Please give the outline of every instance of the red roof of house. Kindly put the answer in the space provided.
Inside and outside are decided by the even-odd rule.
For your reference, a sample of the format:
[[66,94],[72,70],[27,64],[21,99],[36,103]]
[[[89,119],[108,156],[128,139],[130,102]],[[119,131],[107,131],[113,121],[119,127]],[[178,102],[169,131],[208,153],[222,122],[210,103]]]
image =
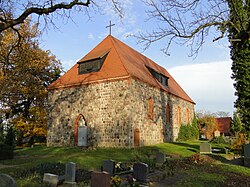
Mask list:
[[231,117],[223,117],[219,118],[215,118],[217,123],[217,127],[220,132],[223,133],[229,133],[230,131],[230,129]]
[[[150,59],[128,46],[119,40],[110,35],[109,35],[77,63],[73,67],[57,80],[50,85],[48,89],[55,89],[76,86],[83,84],[87,84],[101,81],[112,80],[116,80],[133,77],[140,80],[174,95],[192,103],[194,102],[185,92],[174,79],[167,71],[167,70],[157,64]],[[92,72],[87,74],[78,74],[78,63],[81,62],[97,58],[99,58],[108,53],[106,58],[100,71],[96,72]],[[168,83],[168,87],[165,87],[154,78],[146,66],[147,66],[153,69],[157,72],[162,74],[169,78]]]

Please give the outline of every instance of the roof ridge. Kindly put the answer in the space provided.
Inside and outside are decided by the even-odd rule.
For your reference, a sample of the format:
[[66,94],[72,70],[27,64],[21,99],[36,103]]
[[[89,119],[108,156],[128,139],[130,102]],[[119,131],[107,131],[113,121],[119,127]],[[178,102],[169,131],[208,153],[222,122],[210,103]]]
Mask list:
[[[194,102],[179,84],[175,80],[167,70],[167,69],[161,66],[146,56],[113,36],[110,35],[106,37],[81,59],[77,62],[82,62],[87,59],[91,59],[93,58],[100,57],[100,54],[103,54],[110,50],[109,54],[107,55],[105,59],[100,70],[96,72],[91,72],[84,74],[79,74],[79,63],[77,66],[77,63],[61,77],[50,85],[50,89],[57,88],[63,86],[72,86],[77,84],[92,83],[96,81],[112,79],[122,77],[135,78],[152,86],[160,89],[165,91],[172,95],[176,96],[192,103]],[[148,70],[147,66],[153,69],[157,72],[169,77],[168,87],[164,87]]]
[[[121,58],[119,53],[118,52],[114,43],[113,40],[115,40],[115,38],[111,35],[108,36],[111,38],[112,45],[114,46],[114,51],[115,49],[116,53],[118,56],[122,64],[122,65],[129,76],[131,76],[131,75],[123,63],[122,58]],[[116,39],[117,40],[119,41],[120,40]]]

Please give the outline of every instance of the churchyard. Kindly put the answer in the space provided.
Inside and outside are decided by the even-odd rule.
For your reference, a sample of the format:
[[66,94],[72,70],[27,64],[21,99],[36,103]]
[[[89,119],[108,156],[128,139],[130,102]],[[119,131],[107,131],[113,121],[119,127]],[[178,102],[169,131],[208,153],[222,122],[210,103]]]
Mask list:
[[[192,141],[188,142],[167,143],[133,149],[101,148],[94,149],[66,148],[57,148],[42,146],[35,146],[31,148],[20,148],[15,151],[15,156],[13,160],[4,160],[0,161],[0,173],[8,174],[14,178],[18,186],[50,186],[49,180],[55,175],[58,186],[64,186],[63,181],[70,181],[80,186],[88,186],[100,183],[105,186],[105,181],[109,183],[113,186],[143,186],[233,186],[248,186],[250,183],[250,168],[242,166],[244,161],[236,155],[227,150],[223,144],[208,144],[198,141]],[[133,182],[133,177],[138,180]],[[110,173],[110,175],[104,172],[102,170]]]

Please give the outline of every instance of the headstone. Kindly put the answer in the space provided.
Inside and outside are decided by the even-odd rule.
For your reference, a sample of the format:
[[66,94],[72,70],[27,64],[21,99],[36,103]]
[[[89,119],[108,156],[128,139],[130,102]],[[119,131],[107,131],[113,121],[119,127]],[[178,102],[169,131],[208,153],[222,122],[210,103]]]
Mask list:
[[0,186],[3,187],[16,187],[17,186],[15,180],[10,176],[9,175],[0,173]]
[[53,174],[49,173],[44,173],[43,182],[49,183],[52,187],[56,187],[59,181],[59,179],[58,175]]
[[65,169],[65,181],[71,182],[75,182],[76,166],[77,165],[73,162],[68,162],[70,163],[66,163],[65,166],[66,166]]
[[244,147],[244,166],[249,167],[250,167],[250,144],[245,144]]
[[221,131],[218,130],[214,131],[214,137],[220,137],[220,132]]
[[133,166],[133,175],[135,179],[142,182],[146,182],[147,181],[148,171],[148,165],[144,163],[135,163]]
[[76,182],[72,182],[64,181],[62,186],[65,187],[77,187],[77,183]]
[[159,152],[156,154],[156,163],[161,164],[162,164],[166,161],[166,157],[165,153]]
[[212,148],[210,143],[204,142],[206,143],[201,143],[200,146],[200,153],[207,154],[208,153],[212,153]]
[[103,168],[102,166],[103,171],[108,172],[112,177],[114,175],[115,171],[115,162],[112,160],[104,160],[103,163]]
[[91,177],[91,187],[110,187],[110,177],[109,173],[105,172],[92,172]]
[[84,147],[88,146],[87,138],[88,134],[88,130],[87,126],[79,126],[78,129],[78,146],[86,146]]
[[70,163],[66,163],[65,172],[65,180],[63,184],[64,187],[72,187],[76,186],[75,177],[76,179],[75,175],[76,177],[76,164],[72,162],[68,162]]

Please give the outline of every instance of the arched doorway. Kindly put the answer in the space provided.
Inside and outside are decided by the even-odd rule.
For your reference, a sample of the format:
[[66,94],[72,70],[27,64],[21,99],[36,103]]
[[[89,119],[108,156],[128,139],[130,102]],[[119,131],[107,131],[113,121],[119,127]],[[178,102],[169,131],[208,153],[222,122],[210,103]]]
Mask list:
[[74,129],[74,145],[77,146],[87,146],[87,124],[85,119],[83,115],[81,114],[79,114],[75,122]]
[[140,145],[140,132],[138,128],[137,127],[134,131],[134,147],[139,147]]

